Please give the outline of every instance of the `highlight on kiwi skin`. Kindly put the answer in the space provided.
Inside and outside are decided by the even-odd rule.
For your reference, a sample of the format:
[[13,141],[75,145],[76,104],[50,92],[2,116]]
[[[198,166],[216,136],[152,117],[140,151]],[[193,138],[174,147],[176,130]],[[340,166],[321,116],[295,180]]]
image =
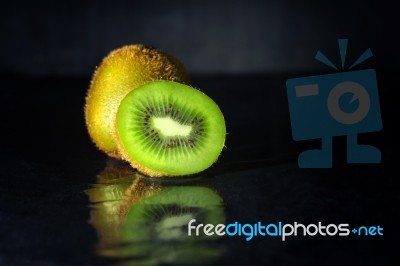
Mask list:
[[94,73],[90,85],[86,99],[85,110],[85,118],[87,129],[92,140],[98,148],[113,157],[120,158],[115,140],[114,132],[115,116],[119,105],[124,96],[132,90],[148,82],[155,80],[169,80],[184,83],[188,83],[188,76],[182,64],[175,58],[154,48],[147,47],[142,45],[127,45],[113,51],[106,56]]
[[115,128],[119,150],[123,158],[128,161],[141,172],[150,176],[179,176],[196,174],[209,168],[218,158],[224,146],[226,134],[226,128],[223,115],[217,104],[210,98],[200,91],[184,84],[170,81],[152,81],[131,91],[122,101],[118,109]]
[[[197,236],[193,237],[187,235],[187,222],[194,218],[200,223],[207,223],[216,224],[225,223],[225,215],[223,205],[223,200],[217,191],[198,181],[176,182],[171,179],[150,179],[142,175],[126,164],[112,160],[98,177],[96,184],[86,192],[91,202],[91,215],[90,222],[96,230],[99,237],[99,241],[96,248],[98,254],[105,257],[124,259],[135,265],[161,265],[165,264],[196,265],[204,265],[215,262],[223,253],[226,249],[223,243],[217,241],[220,237]],[[130,186],[126,184],[130,179]]]

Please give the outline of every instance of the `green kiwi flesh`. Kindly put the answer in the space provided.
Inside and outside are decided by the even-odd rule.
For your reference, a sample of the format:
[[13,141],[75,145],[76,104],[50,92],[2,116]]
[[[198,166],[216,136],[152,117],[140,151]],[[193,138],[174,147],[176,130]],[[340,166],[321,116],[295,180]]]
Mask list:
[[140,171],[151,176],[178,176],[194,174],[203,171],[212,165],[218,158],[224,146],[226,130],[223,114],[215,102],[210,98],[200,91],[184,84],[170,81],[153,81],[131,91],[122,101],[118,109],[116,121],[117,141],[120,152],[124,158]]

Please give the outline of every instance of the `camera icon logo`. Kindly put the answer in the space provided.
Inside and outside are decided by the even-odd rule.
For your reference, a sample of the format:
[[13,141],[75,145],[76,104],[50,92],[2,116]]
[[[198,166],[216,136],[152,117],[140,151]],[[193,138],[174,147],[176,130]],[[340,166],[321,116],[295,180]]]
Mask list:
[[[376,73],[374,69],[366,69],[368,70],[349,71],[330,74],[289,79],[286,83],[293,139],[297,141],[316,139],[321,139],[321,149],[305,151],[299,155],[298,162],[300,168],[332,168],[332,137],[337,136],[347,136],[347,163],[380,163],[381,159],[380,150],[374,146],[358,144],[357,138],[358,134],[363,133],[380,131],[382,127]],[[344,68],[345,55],[348,41],[340,38],[339,44],[342,61],[342,68]],[[369,48],[349,69],[372,56],[372,52]],[[318,51],[316,59],[336,69],[331,61]]]

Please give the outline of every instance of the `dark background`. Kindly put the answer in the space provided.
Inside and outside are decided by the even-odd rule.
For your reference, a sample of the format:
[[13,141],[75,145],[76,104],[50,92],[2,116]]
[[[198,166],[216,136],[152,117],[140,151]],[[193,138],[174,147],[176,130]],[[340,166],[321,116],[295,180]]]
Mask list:
[[397,33],[397,24],[398,11],[394,4],[389,1],[271,1],[157,1],[68,1],[64,2],[48,1],[30,1],[6,2],[0,10],[1,32],[0,71],[36,75],[80,76],[92,74],[93,69],[110,50],[132,43],[142,43],[155,46],[181,59],[190,73],[256,73],[308,70],[319,67],[320,63],[312,59],[316,51],[321,48],[335,63],[339,60],[336,39],[341,38],[350,38],[349,62],[353,62],[366,48],[370,47],[375,55],[375,67],[399,67],[399,59]]
[[[88,198],[83,191],[91,187],[108,161],[107,157],[95,148],[86,132],[83,114],[84,99],[92,73],[103,57],[111,50],[127,44],[140,43],[157,47],[179,58],[187,68],[193,83],[217,102],[225,115],[228,131],[227,144],[219,163],[205,175],[225,200],[227,220],[248,222],[265,221],[348,223],[355,225],[382,225],[386,230],[383,238],[299,238],[283,243],[279,240],[259,238],[249,243],[236,238],[224,240],[229,249],[218,265],[268,264],[275,265],[335,265],[347,263],[370,265],[398,265],[397,245],[399,217],[398,152],[396,124],[398,120],[397,99],[399,69],[398,10],[388,1],[170,1],[39,1],[7,2],[0,8],[0,112],[1,130],[0,173],[0,265],[102,265],[108,261],[96,255],[93,248],[97,241],[96,231],[87,223],[90,211]],[[375,68],[377,72],[383,127],[383,131],[360,135],[360,142],[377,146],[382,152],[382,163],[377,165],[346,165],[345,137],[334,138],[334,169],[297,169],[296,159],[299,152],[319,145],[319,141],[294,142],[291,137],[285,82],[289,78],[337,72],[313,59],[317,50],[323,51],[335,64],[339,65],[338,38],[349,38],[347,67],[369,47],[375,55],[355,69]]]

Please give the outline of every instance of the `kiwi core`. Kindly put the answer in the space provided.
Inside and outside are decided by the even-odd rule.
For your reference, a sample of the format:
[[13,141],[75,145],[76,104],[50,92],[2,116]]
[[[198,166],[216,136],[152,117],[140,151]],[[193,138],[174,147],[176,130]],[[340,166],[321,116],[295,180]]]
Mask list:
[[182,124],[177,121],[176,121],[170,117],[153,117],[153,124],[154,128],[158,130],[162,135],[166,137],[179,136],[185,137],[189,136],[192,130],[192,126]]

